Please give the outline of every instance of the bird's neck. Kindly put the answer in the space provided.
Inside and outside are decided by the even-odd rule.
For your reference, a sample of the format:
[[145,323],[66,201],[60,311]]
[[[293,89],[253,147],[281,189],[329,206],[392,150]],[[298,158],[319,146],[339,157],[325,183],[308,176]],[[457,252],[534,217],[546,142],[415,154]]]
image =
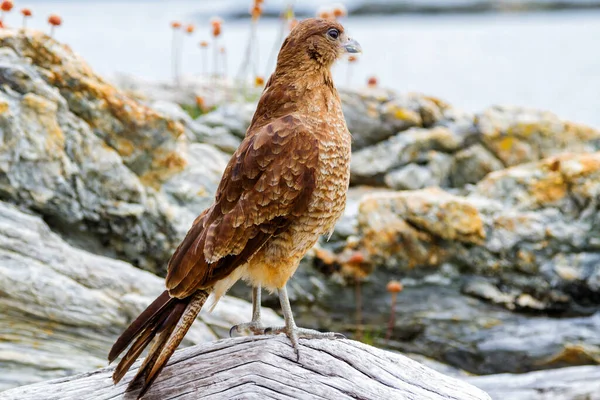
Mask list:
[[320,109],[324,112],[332,111],[332,107],[340,107],[341,103],[330,72],[329,68],[320,68],[291,70],[278,66],[276,70],[271,76],[259,101],[255,115],[251,125],[255,127],[263,125],[265,121],[281,117],[288,114],[297,113],[310,114],[312,110]]

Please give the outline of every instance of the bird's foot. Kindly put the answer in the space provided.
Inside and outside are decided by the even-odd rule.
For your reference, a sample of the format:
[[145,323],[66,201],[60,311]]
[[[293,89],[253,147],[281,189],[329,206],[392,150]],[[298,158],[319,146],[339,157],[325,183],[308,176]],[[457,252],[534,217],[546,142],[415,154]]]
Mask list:
[[244,334],[261,335],[265,333],[265,328],[260,320],[257,320],[246,323],[244,323],[232,326],[229,332],[229,337],[234,337],[234,334]]
[[314,339],[345,339],[346,337],[342,334],[334,332],[321,332],[316,330],[304,328],[300,328],[294,325],[294,326],[269,327],[264,329],[264,334],[275,334],[284,333],[287,335],[291,342],[298,359],[299,359],[299,338]]

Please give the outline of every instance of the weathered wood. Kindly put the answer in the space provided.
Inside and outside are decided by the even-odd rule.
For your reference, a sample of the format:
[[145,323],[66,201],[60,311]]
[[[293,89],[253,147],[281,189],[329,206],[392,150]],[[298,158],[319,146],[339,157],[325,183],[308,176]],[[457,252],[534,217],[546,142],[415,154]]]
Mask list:
[[[489,396],[481,390],[462,381],[445,376],[401,355],[385,351],[350,340],[301,340],[300,357],[298,361],[288,339],[282,335],[275,337],[264,336],[227,339],[195,346],[178,351],[144,398],[149,400],[188,399],[366,399],[425,399],[490,400]],[[136,392],[124,393],[129,382],[139,367],[138,361],[120,384],[113,386],[111,379],[112,367],[74,376],[16,388],[0,394],[0,400],[37,400],[41,399],[80,400],[136,399]]]

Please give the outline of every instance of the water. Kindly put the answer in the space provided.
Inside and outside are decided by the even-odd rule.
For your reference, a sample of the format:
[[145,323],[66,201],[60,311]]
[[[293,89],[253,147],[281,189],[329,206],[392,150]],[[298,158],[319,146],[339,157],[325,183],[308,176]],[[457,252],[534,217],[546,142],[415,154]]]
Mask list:
[[[353,66],[351,86],[361,86],[371,74],[377,76],[381,85],[401,91],[417,91],[440,97],[456,106],[469,111],[478,111],[492,104],[513,104],[550,110],[567,119],[600,127],[600,11],[566,11],[550,13],[451,15],[415,15],[349,18],[344,22],[350,34],[360,42],[364,50],[361,60]],[[45,17],[52,12],[59,12],[65,24],[57,30],[57,38],[67,43],[89,61],[96,71],[107,76],[119,71],[155,79],[170,78],[171,31],[168,23],[174,19],[197,24],[198,31],[184,43],[185,51],[183,63],[184,75],[201,72],[199,40],[209,39],[207,21],[213,6],[225,7],[225,3],[191,0],[147,1],[29,1],[35,16],[29,25],[46,30]],[[222,44],[228,49],[228,74],[235,74],[242,59],[248,33],[248,22],[243,20],[229,21],[225,20]],[[267,76],[266,60],[277,35],[279,23],[274,20],[261,21],[259,35],[261,67],[259,73]],[[339,86],[346,86],[348,65],[336,66],[336,80]],[[13,26],[20,24],[20,18],[14,11],[5,21]]]

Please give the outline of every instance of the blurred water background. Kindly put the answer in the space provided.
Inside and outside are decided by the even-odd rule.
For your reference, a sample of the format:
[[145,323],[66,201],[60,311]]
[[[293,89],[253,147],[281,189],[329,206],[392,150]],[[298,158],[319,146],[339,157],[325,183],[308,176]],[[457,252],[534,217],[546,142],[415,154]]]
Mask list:
[[[338,86],[362,86],[370,76],[377,76],[381,85],[400,91],[417,91],[443,98],[452,104],[468,111],[476,111],[492,104],[513,104],[550,110],[565,118],[600,127],[600,12],[595,1],[559,2],[566,9],[517,12],[501,12],[507,8],[513,11],[518,1],[356,1],[345,2],[352,14],[343,21],[349,33],[363,45],[363,57],[354,65],[350,81],[346,64],[336,66],[336,78]],[[242,0],[209,1],[205,0],[131,0],[127,1],[65,0],[33,0],[15,5],[31,5],[36,13],[29,26],[47,30],[45,16],[52,12],[60,13],[64,21],[56,36],[83,56],[97,72],[109,77],[118,72],[153,79],[169,79],[171,75],[170,52],[172,19],[195,24],[198,31],[184,41],[183,75],[201,73],[199,40],[209,40],[209,17],[220,14],[225,20],[221,44],[227,48],[228,74],[234,76],[242,60],[249,29],[249,20],[240,16],[245,15],[250,2]],[[262,18],[258,32],[261,75],[268,76],[272,69],[267,60],[277,38],[280,22],[275,18]],[[296,8],[300,16],[312,15],[323,1],[296,1]],[[288,2],[266,0],[266,14],[276,15]],[[19,14],[13,13],[6,18],[9,24],[20,24]],[[545,4],[554,2],[536,1],[536,8],[546,8]],[[566,6],[582,6],[574,10]]]

